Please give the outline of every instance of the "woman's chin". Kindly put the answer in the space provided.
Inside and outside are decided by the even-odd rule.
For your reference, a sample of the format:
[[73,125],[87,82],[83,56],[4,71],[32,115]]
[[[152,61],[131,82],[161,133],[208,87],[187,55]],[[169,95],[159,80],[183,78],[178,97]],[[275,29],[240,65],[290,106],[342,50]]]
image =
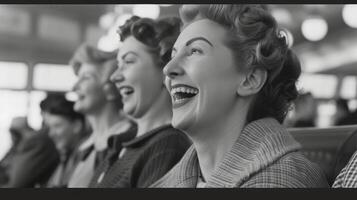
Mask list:
[[85,113],[86,110],[81,104],[77,103],[74,105],[74,109],[76,112]]
[[172,126],[175,128],[185,132],[192,126],[193,120],[189,120],[189,118],[184,116],[176,117],[174,114],[172,121]]

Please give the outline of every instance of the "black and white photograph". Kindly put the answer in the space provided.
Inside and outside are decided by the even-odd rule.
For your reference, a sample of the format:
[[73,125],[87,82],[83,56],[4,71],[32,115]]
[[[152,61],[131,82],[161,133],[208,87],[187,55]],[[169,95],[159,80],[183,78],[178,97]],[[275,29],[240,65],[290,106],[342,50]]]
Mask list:
[[220,4],[214,4],[0,4],[0,188],[250,188],[357,188],[357,4]]

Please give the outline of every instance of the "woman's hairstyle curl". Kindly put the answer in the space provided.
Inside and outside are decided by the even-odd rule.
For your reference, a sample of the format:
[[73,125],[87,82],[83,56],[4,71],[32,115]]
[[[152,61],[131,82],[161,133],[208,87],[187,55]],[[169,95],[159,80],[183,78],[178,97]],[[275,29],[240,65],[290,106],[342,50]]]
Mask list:
[[208,18],[226,28],[228,35],[225,41],[226,46],[231,49],[238,65],[245,69],[254,69],[259,68],[267,71],[267,80],[262,88],[255,97],[248,113],[247,123],[265,117],[272,117],[276,119],[282,124],[291,106],[293,100],[297,98],[298,92],[296,86],[296,82],[301,72],[300,62],[294,53],[288,48],[287,39],[278,27],[277,22],[268,10],[266,6],[258,5],[215,4],[213,5],[191,5],[183,6],[180,10],[180,16],[185,26],[196,20]]
[[156,61],[157,60],[160,67],[163,67],[170,61],[172,48],[180,32],[181,20],[177,17],[167,17],[155,20],[148,18],[141,18],[137,16],[134,16],[126,21],[124,25],[120,26],[118,32],[120,36],[120,40],[123,41],[130,36],[132,36],[147,46],[152,54],[157,57]]

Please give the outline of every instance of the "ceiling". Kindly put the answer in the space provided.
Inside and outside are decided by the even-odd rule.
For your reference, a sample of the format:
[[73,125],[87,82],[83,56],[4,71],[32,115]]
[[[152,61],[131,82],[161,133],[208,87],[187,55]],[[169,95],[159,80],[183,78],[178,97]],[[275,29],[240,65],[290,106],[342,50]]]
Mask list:
[[[337,4],[323,5],[283,4],[274,4],[269,6],[273,12],[275,10],[283,9],[289,13],[288,17],[277,18],[280,25],[290,30],[294,38],[294,43],[293,48],[297,53],[299,55],[308,52],[318,55],[323,53],[327,47],[329,49],[339,46],[338,51],[344,48],[344,46],[349,45],[349,41],[357,38],[357,30],[348,27],[342,20],[342,5]],[[81,4],[77,5],[73,4],[38,4],[34,5],[28,4],[24,4],[20,5],[9,5],[7,6],[21,8],[29,11],[34,15],[49,14],[72,18],[82,24],[99,24],[99,20],[102,15],[106,13],[114,10],[115,5],[111,4],[97,4],[85,5]],[[306,40],[303,36],[300,28],[303,21],[311,15],[319,15],[326,19],[329,26],[328,33],[325,38],[317,42],[311,42]],[[160,16],[174,15],[178,16],[178,10],[181,5],[179,4],[175,4],[170,7],[160,7]],[[328,53],[333,53],[333,51],[329,51]]]
[[40,14],[49,14],[49,13],[54,15],[70,17],[70,18],[83,22],[95,22],[97,23],[101,15],[107,12],[109,5],[105,4],[94,4],[90,5],[72,4],[28,4],[24,5],[12,5],[13,7],[20,8],[27,10],[33,13]]
[[[272,10],[277,9],[286,9],[291,15],[291,21],[287,24],[281,24],[282,26],[287,28],[292,32],[294,39],[294,47],[308,42],[303,36],[300,29],[303,20],[312,15],[319,15],[327,20],[329,27],[328,35],[322,40],[314,44],[319,44],[324,42],[324,40],[328,40],[330,36],[335,37],[333,33],[337,32],[353,30],[343,23],[341,12],[342,12],[342,5],[337,4],[323,5],[286,4],[274,4],[270,6]],[[50,13],[52,14],[70,17],[78,20],[84,22],[98,23],[100,16],[114,8],[114,5],[110,4],[97,4],[85,5],[67,4],[63,5],[57,4],[41,4],[32,5],[26,4],[28,5],[14,5],[14,6],[28,10],[35,13]],[[178,16],[178,9],[181,4],[174,4],[173,6],[167,7],[161,7],[160,16],[174,15]]]

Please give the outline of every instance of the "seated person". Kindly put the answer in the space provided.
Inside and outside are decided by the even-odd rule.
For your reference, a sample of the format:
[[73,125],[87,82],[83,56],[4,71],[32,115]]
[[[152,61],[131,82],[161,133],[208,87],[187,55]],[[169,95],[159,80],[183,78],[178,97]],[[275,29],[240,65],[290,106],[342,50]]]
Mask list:
[[337,176],[333,184],[334,189],[335,188],[357,188],[357,135],[357,131],[355,131],[343,144],[339,150],[336,157],[337,157],[336,162],[335,168],[336,176]]
[[85,119],[83,115],[74,111],[73,107],[74,103],[70,101],[66,100],[64,96],[60,96],[52,101],[47,107],[44,114],[45,115],[46,123],[49,128],[49,136],[53,139],[60,154],[60,162],[56,169],[47,183],[45,187],[65,187],[68,183],[69,178],[73,171],[78,161],[76,154],[77,149],[79,144],[89,135],[85,128]]
[[123,43],[118,54],[118,67],[110,79],[117,84],[116,85],[122,96],[123,108],[124,112],[136,120],[138,129],[136,138],[123,144],[124,148],[119,155],[119,160],[116,156],[111,163],[103,167],[91,181],[90,187],[113,188],[138,188],[147,187],[160,178],[174,166],[181,158],[191,143],[185,135],[180,131],[171,126],[172,113],[170,96],[164,85],[164,76],[162,72],[163,67],[169,60],[171,53],[172,45],[178,36],[180,27],[180,20],[177,18],[166,18],[155,20],[133,16],[124,25],[120,27],[120,37]]
[[299,95],[299,97],[295,100],[294,105],[295,105],[293,123],[292,127],[314,127],[316,126],[317,112],[317,105],[316,101],[313,96],[310,92],[306,92],[308,93],[303,93]]
[[136,133],[133,129],[135,123],[121,112],[118,112],[122,109],[121,97],[114,84],[109,81],[110,76],[115,70],[117,66],[116,56],[118,51],[110,52],[105,52],[84,43],[78,48],[70,62],[78,79],[73,87],[73,91],[77,94],[78,98],[74,105],[74,110],[85,115],[89,122],[92,129],[92,133],[89,139],[82,143],[79,148],[80,160],[73,173],[69,181],[68,187],[88,187],[90,181],[96,169],[106,156],[108,152],[108,141],[110,137],[115,135],[118,146],[117,147],[119,152],[121,149],[121,143],[128,141],[134,137]]
[[336,100],[336,111],[333,117],[333,121],[335,126],[344,125],[348,125],[348,119],[351,113],[350,112],[348,105],[348,101],[345,99],[340,98]]
[[336,178],[336,179],[332,187],[335,188],[357,188],[357,150],[352,156],[347,165],[344,167]]
[[[23,118],[20,123],[14,122],[11,127],[12,131],[18,132],[22,138],[8,166],[8,176],[9,180],[3,187],[17,188],[22,187],[37,187],[45,184],[55,169],[59,162],[59,154],[53,141],[48,135],[48,130],[46,126],[44,126],[38,131],[33,130],[28,124],[26,118]],[[50,98],[47,98],[40,103],[44,104],[45,101],[50,101]],[[43,112],[45,105],[41,109],[41,113]]]
[[20,143],[23,138],[22,134],[14,128],[18,126],[24,126],[22,125],[17,125],[19,124],[26,123],[26,121],[27,121],[25,117],[17,117],[12,120],[12,122],[10,128],[10,133],[12,144],[10,148],[3,158],[1,159],[0,164],[0,185],[3,185],[7,183],[9,179],[7,172],[10,163],[16,153]]
[[291,135],[282,124],[292,101],[298,96],[296,82],[301,72],[300,64],[293,52],[289,49],[284,36],[278,29],[276,21],[265,7],[260,5],[216,4],[212,5],[186,5],[182,7],[180,14],[184,23],[184,27],[174,45],[171,58],[163,70],[166,77],[166,85],[171,95],[173,103],[173,115],[172,122],[173,126],[185,132],[194,143],[176,166],[161,179],[152,185],[152,187],[183,187],[194,188],[209,187],[222,188],[226,187],[235,188],[293,188],[328,187],[325,175],[318,165],[311,162],[300,152],[301,146]]

